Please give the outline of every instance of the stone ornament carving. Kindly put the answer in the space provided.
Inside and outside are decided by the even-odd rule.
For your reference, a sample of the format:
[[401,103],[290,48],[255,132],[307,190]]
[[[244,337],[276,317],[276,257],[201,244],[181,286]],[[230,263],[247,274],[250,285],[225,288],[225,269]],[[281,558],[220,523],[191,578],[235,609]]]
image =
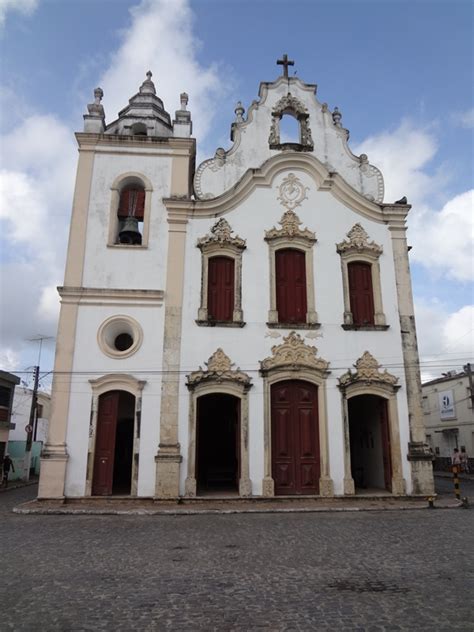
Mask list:
[[281,142],[280,137],[279,122],[284,114],[291,114],[298,120],[300,128],[300,145],[307,150],[313,150],[313,144],[312,135],[309,123],[309,114],[307,109],[301,101],[289,93],[283,97],[276,103],[272,112],[272,119],[270,127],[270,132],[268,141],[271,148],[279,148]]
[[359,223],[356,223],[353,227],[347,234],[348,239],[336,244],[338,253],[341,254],[356,252],[357,253],[363,253],[375,255],[377,257],[381,255],[383,251],[382,247],[373,241],[369,242],[369,238],[367,233]]
[[292,210],[288,210],[283,215],[278,224],[282,224],[280,230],[275,227],[265,232],[265,240],[268,241],[280,238],[287,238],[291,239],[298,238],[302,238],[312,243],[316,242],[316,238],[315,233],[306,228],[304,230],[300,229],[301,221],[296,213]]
[[211,228],[210,234],[209,234],[199,239],[197,245],[201,250],[207,246],[215,245],[226,246],[230,245],[242,250],[246,248],[246,241],[238,236],[232,236],[233,231],[226,219],[222,218]]
[[187,387],[191,390],[199,384],[212,381],[219,383],[226,381],[231,381],[242,385],[247,389],[251,387],[251,378],[239,368],[233,369],[234,364],[221,348],[218,348],[205,363],[206,369],[202,369],[201,365],[198,370],[193,372],[187,376]]
[[293,331],[287,336],[283,338],[283,344],[272,346],[272,356],[267,358],[260,362],[261,372],[264,374],[271,370],[280,369],[290,369],[294,370],[307,369],[321,373],[327,373],[329,364],[328,362],[317,356],[317,348],[306,344],[301,336]]
[[379,370],[381,366],[373,356],[367,350],[357,361],[354,366],[357,370],[353,373],[350,369],[339,378],[339,385],[345,387],[354,383],[377,384],[386,385],[394,387],[398,383],[398,378],[390,373],[386,370],[383,372]]
[[289,173],[287,177],[283,179],[282,183],[278,187],[279,196],[277,198],[283,206],[285,206],[288,210],[292,210],[301,205],[301,204],[307,197],[307,192],[310,187],[305,187],[301,181],[292,173]]

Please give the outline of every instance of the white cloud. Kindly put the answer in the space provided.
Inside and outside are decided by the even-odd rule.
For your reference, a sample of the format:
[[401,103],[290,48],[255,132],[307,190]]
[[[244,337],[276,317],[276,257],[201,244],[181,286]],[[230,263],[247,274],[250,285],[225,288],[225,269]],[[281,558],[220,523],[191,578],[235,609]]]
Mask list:
[[151,70],[158,95],[164,102],[165,109],[173,116],[175,110],[179,108],[179,94],[186,91],[190,97],[189,106],[193,119],[193,134],[201,141],[212,125],[212,116],[219,104],[223,91],[224,82],[219,75],[219,68],[215,65],[204,67],[197,59],[198,50],[200,45],[193,32],[193,14],[188,0],[143,0],[140,4],[130,10],[132,20],[131,27],[124,33],[120,47],[111,56],[109,66],[99,82],[104,91],[104,105],[108,122],[112,122],[117,117],[118,111],[127,105],[128,99],[136,93],[144,80],[146,71]]
[[469,128],[474,128],[474,108],[471,108],[460,114],[457,118],[458,123],[462,126],[460,127]]
[[444,197],[443,189],[449,177],[449,171],[430,173],[431,162],[437,153],[437,142],[433,129],[417,129],[408,121],[404,121],[396,130],[369,137],[355,148],[356,153],[365,152],[371,161],[381,169],[384,176],[386,191],[385,200],[392,202],[406,195],[413,207],[408,216],[408,238],[413,248],[411,258],[431,273],[464,282],[473,278],[473,223],[472,214],[473,204],[472,191],[463,192],[447,202],[440,208],[436,208],[437,200]]
[[36,9],[38,5],[38,0],[0,0],[0,29],[4,26],[6,20],[7,12],[12,11],[16,11],[26,15],[31,15]]
[[0,369],[7,371],[13,371],[17,370],[20,366],[20,357],[18,353],[14,349],[10,348],[5,348],[0,351]]
[[1,157],[4,164],[0,166],[0,213],[2,249],[5,262],[2,267],[2,287],[0,308],[2,312],[2,340],[6,349],[19,350],[27,339],[40,332],[55,335],[57,315],[51,289],[62,281],[68,234],[68,225],[72,200],[76,155],[75,144],[70,130],[55,117],[34,115],[27,118],[19,125],[0,139],[2,147]]
[[441,303],[435,299],[429,301],[420,299],[415,302],[415,307],[419,349],[422,368],[422,375],[423,381],[440,376],[442,372],[452,369],[460,370],[465,363],[474,358],[474,305],[467,305],[454,312],[450,312],[448,306]]

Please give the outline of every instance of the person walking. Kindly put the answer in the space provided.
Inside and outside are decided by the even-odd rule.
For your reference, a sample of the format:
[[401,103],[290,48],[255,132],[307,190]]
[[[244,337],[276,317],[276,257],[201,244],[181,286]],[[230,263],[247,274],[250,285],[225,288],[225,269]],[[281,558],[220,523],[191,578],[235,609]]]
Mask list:
[[10,458],[9,454],[5,454],[3,460],[2,468],[3,470],[3,477],[2,482],[5,487],[9,486],[8,485],[8,480],[10,469],[14,472],[16,472],[15,471],[12,459]]
[[469,459],[468,455],[464,446],[462,446],[461,449],[460,455],[460,459],[461,471],[467,474],[469,474],[470,470],[469,465]]

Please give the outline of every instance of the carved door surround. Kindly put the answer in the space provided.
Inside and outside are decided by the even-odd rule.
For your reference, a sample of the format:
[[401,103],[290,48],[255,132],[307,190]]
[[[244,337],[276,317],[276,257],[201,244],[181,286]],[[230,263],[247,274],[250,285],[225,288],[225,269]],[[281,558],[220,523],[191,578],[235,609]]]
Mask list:
[[[275,105],[272,111],[272,117],[269,138],[269,147],[276,150],[287,149],[291,149],[299,151],[313,151],[314,147],[311,131],[309,124],[309,114],[307,109],[301,101],[289,93],[280,99]],[[299,143],[281,143],[280,134],[280,123],[281,119],[286,113],[296,118],[299,124]]]
[[[233,231],[225,217],[217,221],[208,234],[198,240],[197,245],[202,254],[201,300],[196,323],[203,326],[212,325],[241,327],[245,324],[243,320],[242,301],[242,254],[246,247],[246,241],[238,236],[232,236]],[[209,320],[208,303],[209,273],[209,259],[216,256],[231,258],[234,262],[234,299],[232,317],[232,321],[216,322]]]
[[238,368],[234,369],[234,364],[221,348],[218,348],[205,363],[206,368],[192,372],[187,377],[187,386],[190,392],[189,412],[188,453],[187,475],[185,483],[185,497],[195,497],[197,491],[196,468],[197,411],[197,401],[200,396],[218,393],[232,395],[240,400],[240,469],[239,496],[252,496],[251,483],[249,475],[249,418],[248,391],[252,386],[250,377]]
[[264,389],[264,463],[263,496],[272,497],[275,493],[275,486],[272,474],[272,454],[271,391],[273,385],[283,381],[296,380],[313,384],[318,388],[318,404],[320,464],[319,492],[321,496],[333,496],[333,482],[330,477],[330,470],[328,440],[328,427],[326,397],[326,379],[330,372],[328,369],[329,363],[323,359],[318,357],[316,347],[306,344],[298,333],[292,331],[289,335],[283,338],[283,343],[272,347],[272,355],[260,362],[260,373],[263,377]]
[[375,395],[387,400],[388,423],[391,455],[392,475],[391,487],[393,495],[404,495],[406,488],[405,481],[403,477],[402,468],[397,397],[397,392],[400,387],[397,377],[391,374],[386,370],[381,371],[381,364],[366,350],[363,355],[354,363],[355,373],[350,369],[338,378],[342,398],[344,433],[344,494],[352,496],[355,492],[355,485],[351,473],[350,437],[349,432],[349,418],[347,400],[358,395]]
[[86,474],[86,483],[85,496],[90,496],[92,492],[93,475],[96,445],[97,426],[99,406],[99,397],[103,394],[113,391],[126,391],[135,397],[134,431],[133,434],[133,454],[132,469],[131,496],[137,496],[140,443],[140,434],[142,399],[142,392],[146,382],[138,380],[132,376],[125,374],[108,374],[97,379],[89,380],[92,391],[91,411],[89,425],[89,437]]
[[[350,329],[386,330],[388,326],[383,312],[380,269],[379,260],[384,248],[373,241],[369,241],[369,236],[360,223],[356,223],[347,234],[348,239],[336,244],[336,248],[341,258],[341,266],[343,283],[344,303],[343,328]],[[374,310],[374,325],[355,325],[351,309],[348,264],[356,262],[366,263],[370,265],[371,270]]]
[[[270,284],[270,309],[268,313],[268,327],[277,327],[313,329],[319,327],[318,316],[315,307],[314,275],[313,268],[313,247],[317,240],[315,234],[309,230],[300,228],[301,221],[293,209],[289,208],[284,213],[279,223],[281,228],[273,228],[265,232],[265,239],[269,246]],[[276,271],[276,254],[278,250],[293,249],[303,252],[305,256],[306,284],[306,296],[307,306],[306,321],[300,325],[280,322],[277,306]],[[293,175],[289,174],[288,178]]]

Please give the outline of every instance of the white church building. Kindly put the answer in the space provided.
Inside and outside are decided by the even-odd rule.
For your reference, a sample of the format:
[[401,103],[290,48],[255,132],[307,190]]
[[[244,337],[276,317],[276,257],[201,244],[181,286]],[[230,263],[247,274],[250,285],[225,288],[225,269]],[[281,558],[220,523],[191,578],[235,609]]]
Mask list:
[[[230,131],[232,146],[195,167],[196,147],[186,93],[172,121],[156,91],[151,72],[116,120],[106,125],[100,87],[84,118],[84,131],[76,134],[79,156],[64,284],[59,290],[61,300],[49,434],[42,457],[39,499],[96,496],[126,496],[162,499],[203,496],[350,496],[356,494],[433,494],[431,454],[426,446],[405,221],[410,208],[405,199],[384,203],[384,177],[365,155],[355,156],[348,147],[349,132],[341,125],[341,113],[316,99],[316,85],[288,76],[288,59],[284,55],[282,75],[275,82],[263,82],[247,113],[239,102]],[[287,138],[287,120],[294,125],[294,136]]]

